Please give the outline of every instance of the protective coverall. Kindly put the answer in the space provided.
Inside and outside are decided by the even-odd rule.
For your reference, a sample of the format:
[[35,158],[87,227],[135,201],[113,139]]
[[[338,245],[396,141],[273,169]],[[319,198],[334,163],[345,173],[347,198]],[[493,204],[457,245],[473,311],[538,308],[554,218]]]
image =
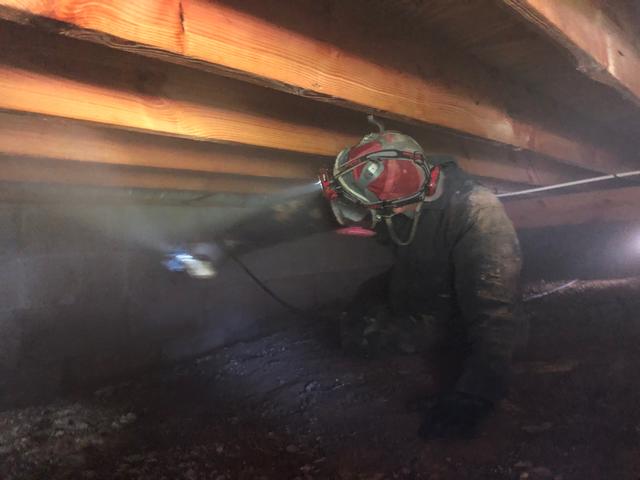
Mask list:
[[[434,199],[425,203],[413,241],[407,246],[390,245],[395,251],[395,262],[388,272],[365,283],[359,290],[341,326],[343,344],[369,348],[391,345],[405,351],[424,351],[439,347],[457,352],[462,362],[461,372],[453,388],[455,392],[460,392],[495,402],[505,393],[510,361],[521,325],[517,311],[518,307],[521,258],[516,232],[501,203],[491,191],[475,182],[452,162],[430,157],[430,162],[441,163],[441,181]],[[399,238],[407,238],[412,219],[397,214],[393,219]],[[383,224],[378,236],[383,239],[388,237]]]
[[[378,239],[394,250],[395,260],[391,270],[363,284],[340,323],[340,332],[343,346],[367,351],[390,347],[407,352],[440,350],[433,358],[447,364],[440,386],[446,393],[439,395],[436,402],[423,405],[424,420],[419,432],[424,439],[469,433],[506,391],[510,362],[522,325],[518,310],[521,257],[516,233],[500,202],[491,191],[477,183],[455,165],[449,157],[426,156],[429,163],[440,165],[441,175],[436,192],[425,201],[413,240],[408,246],[399,246],[392,242],[385,224],[378,227]],[[291,237],[292,230],[299,236],[335,228],[333,214],[324,198],[313,195],[298,200],[279,203],[258,215],[250,222],[241,222],[231,230],[231,237],[245,240],[232,247],[237,254]],[[413,220],[401,213],[392,218],[398,237],[407,239]]]

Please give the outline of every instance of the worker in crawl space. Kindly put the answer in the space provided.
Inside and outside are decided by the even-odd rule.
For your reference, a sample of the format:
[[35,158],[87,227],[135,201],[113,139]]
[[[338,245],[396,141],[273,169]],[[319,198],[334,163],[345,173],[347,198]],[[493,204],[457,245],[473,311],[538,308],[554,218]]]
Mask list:
[[324,192],[338,221],[345,227],[375,229],[378,238],[393,248],[395,260],[390,270],[364,284],[340,320],[340,336],[343,347],[367,355],[374,355],[383,351],[422,352],[447,367],[440,368],[439,395],[416,402],[425,413],[419,432],[424,439],[471,435],[480,421],[488,415],[506,391],[510,363],[520,324],[517,310],[521,257],[516,233],[500,202],[491,191],[475,182],[448,157],[426,155],[415,139],[397,132],[385,131],[380,124],[380,132],[367,135],[356,145],[341,152],[337,157],[333,171],[321,177]]

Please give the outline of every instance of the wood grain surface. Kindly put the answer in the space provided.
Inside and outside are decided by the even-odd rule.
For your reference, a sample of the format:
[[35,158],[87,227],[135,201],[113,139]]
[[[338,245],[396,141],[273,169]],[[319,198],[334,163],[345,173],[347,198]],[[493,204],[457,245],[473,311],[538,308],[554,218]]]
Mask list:
[[111,165],[70,162],[47,159],[7,157],[0,154],[0,181],[42,184],[74,185],[125,188],[139,188],[159,190],[179,190],[205,192],[238,193],[246,194],[279,192],[291,185],[300,184],[295,182],[255,177],[214,174],[178,170],[147,168],[142,168],[120,165]]
[[611,86],[640,106],[640,52],[637,41],[630,32],[626,32],[621,26],[615,22],[592,0],[501,0],[508,6],[571,53],[575,58],[578,70],[593,79]]
[[6,155],[47,158],[80,162],[187,170],[201,172],[311,180],[315,178],[320,167],[329,164],[330,158],[232,145],[224,145],[146,134],[96,126],[82,122],[62,120],[33,115],[20,115],[0,112],[0,153]]
[[544,197],[509,201],[505,202],[507,212],[514,223],[518,228],[534,228],[558,225],[569,225],[587,223],[635,221],[640,220],[640,187],[635,186],[615,189],[607,189],[571,194],[543,196]]
[[[519,148],[537,152],[570,164],[607,172],[626,168],[629,160],[590,143],[585,139],[576,139],[540,124],[511,116],[500,103],[493,102],[482,94],[473,95],[450,81],[438,82],[363,58],[348,51],[235,9],[218,1],[192,0],[132,1],[116,0],[1,0],[3,18],[24,23],[35,22],[39,27],[115,47],[178,62],[185,62],[194,67],[219,71],[290,92],[361,109],[372,109],[394,118],[434,125]],[[211,135],[199,125],[204,121],[231,120],[223,111],[202,111],[202,105],[186,104],[167,97],[151,111],[149,102],[142,106],[126,97],[121,97],[120,106],[104,111],[105,121],[123,123],[121,111],[138,111],[144,118],[139,121],[165,132],[172,131],[179,135]],[[316,134],[317,142],[335,150],[335,143],[345,143],[335,136],[333,142],[318,131],[297,129],[292,132],[289,140],[298,152],[313,149],[302,137]],[[286,129],[282,123],[263,124],[254,144],[263,145]],[[489,74],[465,67],[457,77],[477,77],[479,84],[492,83]],[[31,86],[34,79],[20,77],[19,72],[7,71],[0,75]],[[235,125],[252,124],[258,120],[248,112],[235,118]],[[100,101],[101,92],[84,92],[89,103]],[[180,110],[180,119],[166,118],[168,109]],[[234,135],[225,129],[229,141],[236,141],[245,135]],[[52,86],[62,92],[71,85],[57,84]],[[42,18],[53,20],[47,24]]]

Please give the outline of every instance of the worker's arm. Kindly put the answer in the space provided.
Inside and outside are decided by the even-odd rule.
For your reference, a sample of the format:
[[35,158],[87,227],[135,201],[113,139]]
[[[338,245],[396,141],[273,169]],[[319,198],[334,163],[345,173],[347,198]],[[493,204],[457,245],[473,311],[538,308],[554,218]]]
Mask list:
[[456,292],[467,333],[470,349],[463,373],[457,384],[457,391],[482,398],[494,402],[504,396],[511,358],[518,334],[519,322],[517,315],[517,306],[519,299],[519,281],[521,266],[521,257],[516,232],[501,203],[492,193],[483,188],[476,188],[469,196],[465,205],[461,207],[460,216],[465,218],[460,224],[458,237],[453,250]]
[[326,200],[318,191],[317,192],[279,201],[273,201],[241,218],[221,234],[219,240],[225,244],[227,249],[238,255],[286,241],[290,241],[317,233],[334,230],[339,227]]

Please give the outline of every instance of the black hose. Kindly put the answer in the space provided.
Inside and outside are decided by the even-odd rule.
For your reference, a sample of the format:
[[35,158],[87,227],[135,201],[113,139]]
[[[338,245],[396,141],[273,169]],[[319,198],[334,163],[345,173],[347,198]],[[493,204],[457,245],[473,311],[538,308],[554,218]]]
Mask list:
[[302,310],[294,306],[283,299],[270,288],[252,272],[246,264],[239,259],[230,249],[224,249],[225,252],[257,285],[274,300],[286,309],[299,316],[306,318],[308,316]]

